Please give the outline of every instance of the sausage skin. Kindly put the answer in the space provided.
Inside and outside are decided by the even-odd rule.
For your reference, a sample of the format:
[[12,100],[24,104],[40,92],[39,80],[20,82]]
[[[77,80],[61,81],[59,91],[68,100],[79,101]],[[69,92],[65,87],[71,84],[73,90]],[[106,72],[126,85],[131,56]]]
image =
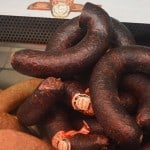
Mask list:
[[2,91],[1,90],[0,97],[0,112],[9,112],[13,111],[18,107],[19,107],[20,104],[23,103],[24,100],[32,94],[37,87],[42,81],[44,79],[33,78],[31,79],[25,80],[21,82],[15,84],[9,87]]
[[[49,41],[47,44],[46,49],[46,51],[64,51],[68,48],[75,45],[76,44],[85,36],[86,32],[86,28],[80,28],[79,23],[79,17],[75,17],[74,19],[68,20],[56,29],[56,30],[53,34],[53,36]],[[131,45],[135,44],[135,40],[133,36],[126,26],[122,23],[116,19],[112,18],[111,19],[111,30],[110,47],[117,47]]]
[[119,96],[121,105],[122,105],[129,114],[135,114],[137,110],[138,105],[138,101],[136,97],[128,92],[126,91],[119,91]]
[[13,68],[19,72],[30,76],[45,78],[50,76],[59,77],[69,77],[74,75],[85,70],[87,70],[95,64],[101,56],[102,55],[104,54],[107,49],[109,44],[110,24],[110,18],[106,12],[101,8],[96,5],[90,3],[86,3],[79,18],[79,24],[81,28],[87,27],[87,33],[84,37],[79,43],[72,47],[68,48],[66,53],[58,52],[54,52],[52,55],[52,52],[46,51],[40,51],[32,50],[28,49],[15,52],[12,56],[11,59],[11,63]]
[[19,108],[17,112],[17,116],[20,121],[21,122],[27,126],[35,124],[41,120],[46,114],[55,102],[60,99],[61,95],[63,95],[63,83],[60,79],[52,78],[54,77],[49,77],[41,82],[40,84],[31,96],[27,98],[24,102]]
[[117,84],[120,77],[124,72],[142,72],[150,74],[150,48],[142,46],[127,46],[123,47],[117,48],[111,50],[101,59],[97,63],[93,70],[90,81],[90,93],[94,111],[97,119],[104,129],[105,133],[110,137],[114,139],[120,146],[125,149],[134,148],[138,149],[142,139],[142,135],[141,131],[136,123],[132,117],[128,115],[119,102],[120,100],[118,94]]
[[56,106],[55,104],[53,108],[49,113],[49,114],[45,120],[43,121],[42,126],[43,129],[45,133],[51,142],[52,140],[52,139],[57,132],[62,131],[68,131],[72,129],[71,126],[70,121],[69,123],[69,118],[67,114],[67,111],[61,107],[54,107]]
[[65,102],[68,106],[72,107],[73,109],[81,112],[85,114],[92,115],[93,115],[92,105],[91,104],[90,97],[86,91],[86,86],[82,85],[80,82],[73,80],[69,80],[71,81],[66,81],[64,82]]
[[135,40],[132,34],[129,30],[124,24],[120,22],[116,19],[115,18],[111,18],[111,24],[112,30],[110,31],[112,31],[110,39],[110,47],[114,47],[127,46],[136,44]]
[[71,144],[71,150],[79,150],[77,149],[82,150],[102,150],[100,149],[104,150],[103,149],[109,150],[109,142],[108,138],[105,137],[105,136],[94,134],[90,134],[86,135],[82,134],[77,134],[75,135],[69,139],[69,140]]
[[85,36],[86,32],[86,28],[80,28],[79,23],[79,17],[75,17],[75,18],[65,21],[62,25],[57,28],[53,34],[52,38],[49,40],[46,46],[46,51],[62,51],[62,52],[66,50],[66,49],[75,45]]
[[139,126],[143,128],[144,129],[149,129],[150,132],[150,79],[148,77],[141,74],[130,74],[132,75],[128,75],[125,79],[124,77],[123,84],[125,88],[134,95],[136,96],[139,101],[139,105],[136,116],[136,120]]

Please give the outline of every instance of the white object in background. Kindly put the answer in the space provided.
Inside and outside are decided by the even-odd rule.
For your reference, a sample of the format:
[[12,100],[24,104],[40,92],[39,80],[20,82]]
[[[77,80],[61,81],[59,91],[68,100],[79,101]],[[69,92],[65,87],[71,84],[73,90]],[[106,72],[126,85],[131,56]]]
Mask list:
[[[113,17],[121,21],[122,22],[144,23],[150,24],[150,0],[129,0],[123,1],[125,0],[88,0],[89,3],[90,2],[99,5],[100,5]],[[50,11],[46,10],[40,11],[42,10],[29,10],[27,9],[30,4],[37,2],[50,2],[50,0],[5,0],[0,0],[1,3],[0,8],[0,15],[19,16],[39,17],[54,18]],[[69,12],[71,13],[67,16],[67,20],[69,17],[69,19],[74,17],[80,15],[80,12]],[[85,0],[74,0],[74,3],[81,4],[83,4],[84,5],[87,1]],[[58,1],[60,0],[56,0]]]

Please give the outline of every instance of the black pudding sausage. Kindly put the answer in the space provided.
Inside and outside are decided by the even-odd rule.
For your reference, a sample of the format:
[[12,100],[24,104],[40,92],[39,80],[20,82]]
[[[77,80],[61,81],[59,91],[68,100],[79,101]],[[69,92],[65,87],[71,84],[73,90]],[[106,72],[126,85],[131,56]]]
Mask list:
[[120,100],[118,94],[118,87],[117,89],[119,79],[123,73],[128,72],[142,72],[150,75],[150,48],[142,46],[135,45],[131,46],[120,47],[113,49],[106,53],[98,62],[93,69],[90,81],[90,93],[94,111],[97,119],[100,123],[104,130],[107,135],[115,140],[122,148],[127,149],[133,148],[138,149],[140,144],[142,140],[142,133],[135,121],[125,110],[120,104]]
[[17,112],[17,116],[20,122],[27,126],[36,124],[37,123],[42,120],[52,107],[56,101],[57,101],[63,98],[62,97],[64,89],[63,89],[64,87],[63,82],[59,79],[51,77],[49,77],[41,82],[40,84],[30,97],[27,98],[20,106]]
[[139,102],[139,104],[136,116],[136,120],[139,126],[144,129],[150,131],[150,79],[146,76],[142,74],[130,74],[132,75],[128,75],[125,79],[124,77],[123,84],[123,86],[132,94],[136,97]]
[[68,48],[66,53],[58,52],[54,52],[52,55],[52,52],[46,51],[42,51],[32,50],[28,49],[15,52],[12,56],[11,59],[11,64],[14,69],[19,72],[27,75],[36,77],[45,78],[50,76],[57,77],[68,77],[73,76],[73,75],[93,67],[98,60],[105,52],[108,48],[109,44],[110,26],[110,18],[106,12],[101,8],[96,5],[90,3],[86,3],[83,9],[79,18],[79,24],[81,28],[83,28],[87,27],[87,32],[83,39],[77,44],[76,45],[69,48]]

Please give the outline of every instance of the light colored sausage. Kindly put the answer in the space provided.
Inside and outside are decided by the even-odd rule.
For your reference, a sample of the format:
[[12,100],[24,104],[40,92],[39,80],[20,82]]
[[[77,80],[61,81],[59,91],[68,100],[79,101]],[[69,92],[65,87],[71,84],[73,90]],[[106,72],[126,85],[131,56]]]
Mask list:
[[19,131],[23,131],[24,129],[24,127],[19,123],[18,118],[14,115],[9,114],[4,112],[3,112],[1,113],[0,114],[0,129],[11,129]]
[[32,79],[27,80],[14,84],[16,85],[13,85],[4,90],[0,92],[0,112],[9,112],[13,110],[19,106],[27,97],[31,95],[36,88],[40,83],[42,80],[43,79],[34,78]]

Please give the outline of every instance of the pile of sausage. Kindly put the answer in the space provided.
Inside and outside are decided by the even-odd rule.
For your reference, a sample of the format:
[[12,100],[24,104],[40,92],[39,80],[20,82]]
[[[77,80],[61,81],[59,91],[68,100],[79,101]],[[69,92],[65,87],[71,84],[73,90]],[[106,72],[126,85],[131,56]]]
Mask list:
[[42,51],[27,49],[15,52],[11,57],[11,65],[16,71],[29,76],[35,77],[38,82],[31,94],[26,94],[21,102],[16,105],[11,104],[11,109],[7,111],[8,105],[2,111],[9,112],[15,109],[19,122],[26,127],[36,126],[40,134],[38,138],[50,143],[55,149],[62,150],[106,150],[141,149],[145,150],[150,148],[150,72],[150,47],[142,46],[136,44],[134,38],[128,29],[121,23],[117,20],[109,16],[107,12],[102,8],[91,3],[86,3],[81,13],[81,15],[66,22],[58,28],[52,38],[48,43],[46,49]]

